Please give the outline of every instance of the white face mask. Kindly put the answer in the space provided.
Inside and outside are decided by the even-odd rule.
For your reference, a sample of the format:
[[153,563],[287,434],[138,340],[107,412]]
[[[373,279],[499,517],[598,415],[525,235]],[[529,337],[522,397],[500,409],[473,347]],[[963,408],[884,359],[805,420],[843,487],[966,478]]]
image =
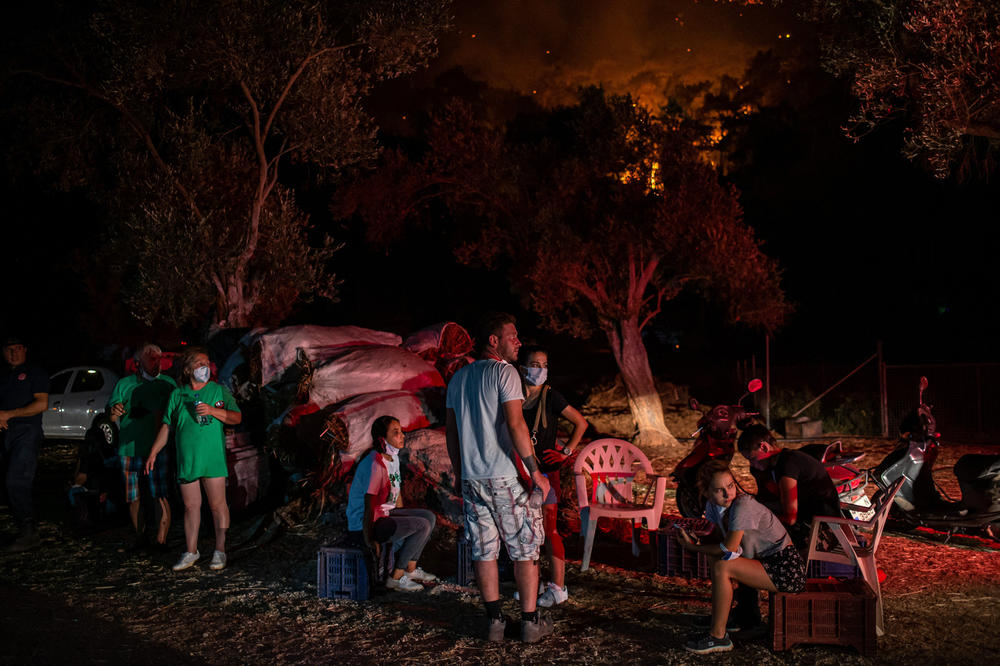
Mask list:
[[151,375],[144,370],[145,369],[140,369],[141,376],[144,380],[149,381],[155,380],[159,376],[159,372],[155,375]]
[[202,366],[194,370],[192,374],[194,380],[200,383],[207,382],[210,378],[211,370],[209,366]]
[[521,366],[521,369],[527,383],[535,386],[539,386],[545,383],[547,379],[547,368],[542,368]]
[[397,448],[386,442],[385,445],[385,453],[391,457],[395,457],[399,454],[402,449],[401,448]]

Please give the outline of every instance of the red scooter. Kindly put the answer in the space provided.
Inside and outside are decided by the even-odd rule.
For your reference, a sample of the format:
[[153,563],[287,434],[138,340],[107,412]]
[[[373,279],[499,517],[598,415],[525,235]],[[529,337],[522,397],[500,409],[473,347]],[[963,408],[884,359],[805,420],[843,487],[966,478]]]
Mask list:
[[[760,390],[764,383],[758,379],[752,379],[747,386],[747,390],[734,405],[718,405],[702,416],[698,422],[698,429],[690,436],[697,437],[692,451],[678,463],[670,476],[677,483],[676,496],[676,504],[681,515],[688,518],[700,517],[704,513],[705,502],[700,496],[696,483],[698,470],[707,461],[714,458],[721,458],[727,462],[731,461],[735,453],[738,430],[744,428],[750,424],[757,413],[748,411],[740,404],[749,395]],[[699,410],[699,405],[693,397],[689,402],[689,407],[694,410]]]

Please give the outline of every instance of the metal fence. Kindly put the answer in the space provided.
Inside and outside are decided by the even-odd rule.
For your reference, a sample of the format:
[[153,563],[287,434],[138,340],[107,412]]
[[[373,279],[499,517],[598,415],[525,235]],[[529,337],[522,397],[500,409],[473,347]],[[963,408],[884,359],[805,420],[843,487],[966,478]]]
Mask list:
[[[784,417],[790,416],[818,396],[824,396],[805,414],[824,419],[824,430],[853,427],[854,433],[896,437],[902,419],[918,405],[919,379],[923,375],[930,381],[923,400],[933,407],[938,429],[947,440],[1000,441],[1000,363],[910,364],[886,364],[876,355],[859,365],[826,363],[771,364],[770,406],[757,395],[757,407],[764,413],[770,413],[772,427],[782,431]],[[740,363],[735,371],[738,379],[753,374],[746,363]],[[766,368],[756,368],[756,374],[764,374]]]
[[1000,364],[994,363],[965,364],[885,365],[888,434],[892,436],[898,433],[901,419],[917,405],[919,377],[928,377],[929,385],[924,395],[924,402],[932,406],[938,429],[946,439],[982,440],[995,439],[1000,443],[1000,379]]

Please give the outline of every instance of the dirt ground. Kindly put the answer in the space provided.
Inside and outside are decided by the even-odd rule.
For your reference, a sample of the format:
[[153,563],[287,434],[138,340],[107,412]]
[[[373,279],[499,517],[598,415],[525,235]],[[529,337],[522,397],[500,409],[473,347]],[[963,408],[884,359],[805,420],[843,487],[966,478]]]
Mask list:
[[[736,640],[734,652],[704,658],[686,653],[681,646],[694,629],[693,619],[710,611],[710,588],[707,581],[655,576],[648,544],[634,560],[627,545],[600,531],[591,571],[579,572],[580,542],[572,536],[568,541],[570,601],[553,609],[557,633],[539,644],[523,645],[515,638],[494,645],[480,639],[485,622],[476,590],[456,586],[455,532],[441,526],[421,563],[445,581],[419,593],[386,592],[367,602],[320,599],[316,596],[316,548],[337,538],[344,526],[309,520],[275,533],[263,531],[268,519],[253,515],[237,518],[231,531],[230,567],[220,572],[209,571],[205,561],[182,574],[169,569],[182,547],[180,520],[175,520],[168,553],[128,552],[129,529],[119,524],[87,536],[76,535],[63,521],[64,484],[72,467],[72,444],[49,441],[44,450],[37,487],[42,505],[42,547],[27,554],[0,554],[0,663],[53,663],[57,662],[183,664],[359,662],[363,663],[761,663],[850,664],[871,663],[849,647],[805,646],[774,654],[763,637]],[[887,634],[879,639],[876,663],[993,663],[1000,645],[1000,552],[992,541],[958,536],[945,545],[945,535],[921,531],[910,534],[887,534],[880,549],[879,564],[888,576],[883,586]],[[866,464],[873,465],[891,448],[891,442],[845,438],[845,448],[867,450]],[[655,468],[667,473],[691,445],[684,442],[679,450],[650,451]],[[947,467],[972,447],[948,446],[938,464]],[[505,584],[505,612],[516,615],[512,583]],[[0,530],[13,535],[9,511],[1,509]],[[202,552],[211,551],[207,527],[203,525]],[[950,472],[942,468],[937,476],[944,481]],[[748,480],[744,463],[736,469]]]

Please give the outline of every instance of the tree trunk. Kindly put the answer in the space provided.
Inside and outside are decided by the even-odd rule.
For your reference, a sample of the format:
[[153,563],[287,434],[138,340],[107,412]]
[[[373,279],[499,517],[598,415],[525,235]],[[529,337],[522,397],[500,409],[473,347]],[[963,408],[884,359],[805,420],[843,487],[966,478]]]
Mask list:
[[622,376],[627,395],[630,410],[637,426],[638,434],[635,441],[637,444],[658,446],[679,444],[676,439],[665,425],[661,401],[655,386],[649,364],[647,352],[642,341],[637,319],[626,319],[615,322],[608,322],[603,328]]
[[220,293],[218,301],[217,317],[212,329],[223,329],[247,327],[252,326],[251,319],[255,299],[246,293],[246,283],[240,276],[234,275],[222,276]]

